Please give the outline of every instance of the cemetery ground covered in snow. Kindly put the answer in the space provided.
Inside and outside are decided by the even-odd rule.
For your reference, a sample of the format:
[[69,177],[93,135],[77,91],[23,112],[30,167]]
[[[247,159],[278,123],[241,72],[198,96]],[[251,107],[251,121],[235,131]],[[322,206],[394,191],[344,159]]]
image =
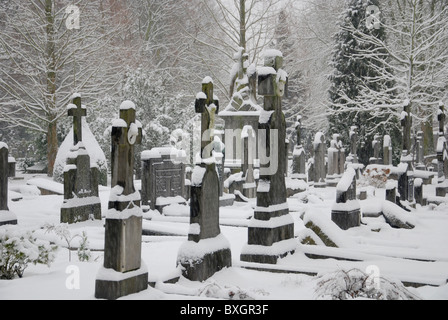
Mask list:
[[[232,251],[232,267],[222,270],[203,283],[190,281],[182,277],[176,263],[179,247],[187,241],[190,224],[189,207],[176,204],[166,207],[163,214],[151,210],[144,214],[143,228],[148,235],[142,238],[142,260],[148,269],[150,286],[145,291],[122,298],[136,300],[252,299],[263,300],[291,300],[330,299],[330,295],[320,297],[319,283],[327,276],[336,271],[358,269],[364,272],[377,271],[380,277],[406,284],[409,291],[419,299],[448,299],[448,253],[446,249],[448,221],[448,204],[435,205],[413,209],[406,218],[415,225],[415,229],[392,229],[382,218],[362,218],[362,225],[344,232],[331,222],[331,209],[335,202],[336,188],[332,187],[321,189],[310,187],[306,191],[288,198],[288,203],[295,227],[296,251],[273,265],[245,263],[240,261],[240,253],[247,240],[247,227],[254,212],[255,202],[243,203],[235,202],[233,206],[220,208],[220,221],[222,232],[230,243]],[[60,222],[60,209],[63,202],[63,195],[40,195],[39,189],[26,183],[37,179],[35,175],[17,174],[24,180],[11,180],[9,208],[17,215],[19,223],[18,230],[34,230],[37,238],[50,241],[58,245],[55,261],[49,267],[41,265],[30,265],[25,271],[22,279],[0,280],[0,300],[27,300],[89,300],[94,299],[96,277],[103,263],[104,249],[104,219],[73,224],[67,227],[72,236],[86,232],[91,256],[90,262],[79,262],[76,249],[80,246],[80,239],[76,238],[70,243],[72,250],[70,262],[66,241],[44,227],[48,225],[58,226]],[[326,231],[339,248],[326,247],[316,239],[317,246],[305,245],[300,243],[309,233],[303,222],[311,218]],[[362,210],[371,211],[383,203],[385,189],[369,188],[366,200],[360,201]],[[100,195],[103,211],[106,212],[111,188],[100,186]],[[45,176],[38,176],[41,185],[49,187],[55,183]],[[424,187],[427,195],[435,192],[433,184]],[[176,284],[163,282],[177,277],[181,278]],[[140,189],[140,181],[136,181],[136,188]],[[19,197],[21,201],[11,201]]]

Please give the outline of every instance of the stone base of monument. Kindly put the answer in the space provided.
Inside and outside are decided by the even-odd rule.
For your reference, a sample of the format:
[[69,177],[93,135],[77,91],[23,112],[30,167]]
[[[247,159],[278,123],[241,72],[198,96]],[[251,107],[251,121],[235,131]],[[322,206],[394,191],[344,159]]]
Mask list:
[[222,207],[226,207],[233,206],[234,202],[235,202],[236,196],[233,194],[231,194],[223,193],[223,197],[222,195],[219,199],[219,206]]
[[448,191],[448,180],[443,181],[445,182],[439,183],[436,187],[436,196],[439,197],[445,197],[447,195]]
[[78,199],[74,199],[68,201],[64,203],[61,209],[61,223],[65,223],[72,224],[87,221],[92,219],[97,220],[101,220],[102,216],[101,209],[101,203],[99,198],[95,198],[94,203],[89,204],[80,206],[72,206],[73,201],[80,201],[82,198]]
[[297,241],[295,238],[278,242],[277,242],[270,246],[254,245],[247,245],[244,247],[240,256],[240,260],[246,262],[265,264],[277,264],[278,260],[295,253],[297,246]]
[[95,298],[99,299],[116,300],[122,297],[140,292],[148,288],[148,273],[147,268],[142,266],[140,269],[125,273],[117,272],[112,269],[101,268],[98,274],[95,285]]
[[348,230],[355,227],[359,227],[361,224],[361,213],[360,209],[355,209],[357,210],[347,211],[332,211],[331,218],[332,216],[332,221],[337,225],[343,230]]
[[182,275],[189,280],[202,282],[208,279],[221,270],[232,266],[232,261],[230,245],[225,237],[221,233],[218,237],[211,239],[200,240],[199,242],[189,241],[182,246],[179,250],[178,259],[177,263],[182,267]]
[[16,225],[19,223],[15,214],[9,211],[0,211],[0,226],[9,225]]

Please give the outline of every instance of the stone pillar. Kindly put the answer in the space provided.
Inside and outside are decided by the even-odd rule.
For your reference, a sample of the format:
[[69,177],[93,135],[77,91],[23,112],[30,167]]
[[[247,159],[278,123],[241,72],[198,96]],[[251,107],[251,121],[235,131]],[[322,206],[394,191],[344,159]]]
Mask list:
[[383,161],[384,165],[392,166],[393,162],[393,158],[392,147],[391,138],[389,135],[385,135],[383,139]]
[[216,168],[216,163],[211,154],[213,147],[213,135],[214,117],[218,111],[219,105],[213,94],[213,80],[208,77],[203,80],[202,87],[202,93],[198,94],[195,105],[196,113],[201,114],[202,127],[201,162],[194,167],[192,175],[190,203],[190,228],[187,242],[180,247],[177,259],[178,265],[182,266],[182,273],[184,277],[192,281],[204,281],[222,269],[232,265],[230,244],[221,232],[219,222],[219,187],[220,183]]
[[8,157],[8,177],[12,178],[16,177],[16,161],[14,157]]
[[9,172],[8,163],[8,159],[9,151],[8,146],[4,143],[0,141],[0,226],[5,225],[17,225],[17,219],[16,215],[9,211],[8,204],[8,170]]
[[255,132],[251,126],[244,127],[242,132],[244,160],[242,164],[243,172],[243,195],[247,198],[251,199],[256,198],[256,185],[254,173],[254,167],[255,153],[256,147],[255,145],[256,141]]
[[423,193],[423,180],[420,178],[418,178],[414,180],[414,195],[416,203],[422,205],[420,206],[424,206],[427,204],[427,200],[424,198]]
[[109,210],[106,217],[104,266],[97,275],[95,294],[95,298],[113,300],[145,290],[148,286],[148,272],[141,258],[142,232],[142,214],[140,193],[134,189],[134,146],[141,143],[142,135],[142,126],[135,118],[135,105],[129,101],[125,101],[120,108],[120,119],[114,120],[112,128],[112,188],[109,203]]
[[322,132],[318,132],[315,137],[314,144],[313,143],[314,151],[314,186],[317,188],[325,188],[326,186],[325,177],[326,179],[326,162],[325,164],[326,146],[325,137]]
[[261,114],[259,124],[260,171],[260,177],[257,192],[257,204],[253,218],[250,223],[248,230],[248,244],[243,247],[240,257],[242,261],[250,262],[275,264],[282,257],[295,251],[296,245],[294,238],[294,223],[289,211],[286,195],[286,186],[285,177],[286,167],[285,163],[286,151],[285,145],[286,133],[286,123],[282,108],[282,98],[286,92],[287,74],[282,68],[283,64],[283,58],[282,53],[276,50],[266,50],[265,55],[265,63],[264,68],[259,69],[258,87],[259,95],[264,96],[264,110]]

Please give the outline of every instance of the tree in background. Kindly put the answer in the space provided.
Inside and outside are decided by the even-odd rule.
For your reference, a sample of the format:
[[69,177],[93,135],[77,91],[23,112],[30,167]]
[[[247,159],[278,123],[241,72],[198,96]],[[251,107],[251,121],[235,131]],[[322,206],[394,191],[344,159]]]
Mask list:
[[[367,164],[372,154],[372,143],[375,134],[383,135],[387,134],[392,137],[394,145],[399,145],[400,133],[398,119],[395,114],[396,110],[392,108],[396,101],[395,82],[391,79],[387,79],[380,76],[383,72],[392,72],[387,64],[388,54],[384,47],[375,43],[360,40],[356,34],[368,35],[370,39],[376,39],[380,42],[386,42],[386,30],[379,22],[377,18],[373,19],[368,11],[374,6],[380,9],[380,3],[376,0],[365,1],[351,0],[341,18],[341,29],[335,36],[336,45],[333,52],[332,64],[334,71],[330,77],[331,87],[329,91],[331,104],[328,110],[331,134],[337,133],[341,135],[345,141],[349,142],[349,134],[351,126],[357,126],[359,130],[360,143],[358,156],[361,163]],[[369,19],[377,24],[369,25]]]

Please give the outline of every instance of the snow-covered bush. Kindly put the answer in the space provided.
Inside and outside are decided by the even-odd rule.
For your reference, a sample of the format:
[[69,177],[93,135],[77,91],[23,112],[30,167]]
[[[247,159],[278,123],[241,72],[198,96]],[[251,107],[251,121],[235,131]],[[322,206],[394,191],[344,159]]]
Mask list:
[[16,274],[20,278],[22,278],[24,272],[29,264],[44,264],[49,266],[55,260],[55,252],[58,246],[50,245],[49,242],[37,239],[32,231],[22,231],[15,227],[10,227],[0,228],[0,279],[13,280]]
[[47,233],[54,233],[62,240],[64,240],[67,245],[67,248],[69,252],[69,260],[71,263],[71,250],[73,249],[72,245],[72,241],[77,238],[80,238],[79,246],[77,250],[78,257],[80,262],[84,262],[89,261],[91,257],[91,253],[89,247],[89,243],[86,232],[83,232],[82,235],[78,234],[72,235],[71,231],[68,228],[68,224],[64,224],[54,225],[46,224],[44,227]]
[[363,299],[382,300],[419,300],[419,298],[408,290],[400,283],[396,283],[380,277],[375,278],[370,274],[365,273],[358,269],[352,269],[348,271],[342,270],[320,276],[315,293],[318,298],[338,300]]

